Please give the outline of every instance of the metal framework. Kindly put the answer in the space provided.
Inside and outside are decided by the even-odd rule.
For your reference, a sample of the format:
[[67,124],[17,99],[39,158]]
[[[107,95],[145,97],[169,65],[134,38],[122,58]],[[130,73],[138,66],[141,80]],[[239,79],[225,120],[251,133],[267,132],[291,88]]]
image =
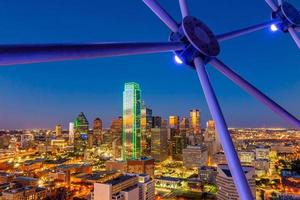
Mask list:
[[174,52],[176,60],[192,67],[196,69],[201,84],[212,116],[215,121],[218,134],[238,193],[241,200],[253,200],[252,194],[231,138],[223,115],[219,104],[205,68],[207,64],[210,64],[230,79],[236,84],[256,98],[289,123],[300,130],[300,121],[247,81],[233,71],[221,61],[216,58],[220,52],[219,42],[234,38],[269,27],[273,30],[280,30],[285,33],[289,33],[300,49],[300,40],[296,32],[300,32],[300,13],[294,6],[287,2],[280,0],[276,3],[272,0],[265,0],[272,10],[272,20],[245,28],[220,35],[215,35],[208,26],[198,19],[190,15],[186,0],[179,0],[183,20],[179,24],[164,10],[156,0],[143,0],[146,5],[152,10],[171,31],[169,42],[147,43],[105,43],[83,44],[66,44],[24,45],[0,45],[0,65],[5,66],[19,64],[35,63],[94,58],[121,56],[165,52]]

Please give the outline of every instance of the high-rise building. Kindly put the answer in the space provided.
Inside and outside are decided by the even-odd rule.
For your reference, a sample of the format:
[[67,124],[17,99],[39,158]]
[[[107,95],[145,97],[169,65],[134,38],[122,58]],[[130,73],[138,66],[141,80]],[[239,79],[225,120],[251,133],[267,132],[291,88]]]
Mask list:
[[153,116],[152,119],[152,128],[160,128],[162,125],[162,118],[159,116]]
[[216,133],[215,122],[213,120],[209,120],[208,122],[207,120],[205,133],[204,140],[207,141],[215,141],[216,139]]
[[188,118],[185,117],[184,116],[180,122],[179,128],[180,130],[180,134],[186,136],[188,135],[189,126],[189,122]]
[[206,166],[208,157],[207,149],[205,146],[201,145],[197,145],[193,146],[190,145],[186,147],[188,148],[183,149],[183,163],[186,168],[198,168],[201,166]]
[[83,152],[87,146],[88,135],[89,131],[89,125],[88,121],[83,112],[81,112],[76,119],[75,122],[74,126],[75,130],[75,142],[74,140],[75,146],[75,151],[78,152]]
[[118,117],[118,118],[112,120],[111,126],[110,127],[110,131],[113,139],[117,138],[121,138],[123,125],[123,119],[122,117]]
[[69,125],[69,144],[72,145],[74,144],[74,139],[75,127],[74,122],[70,122]]
[[180,121],[179,120],[179,116],[169,116],[169,126],[170,128],[179,129],[179,125]]
[[155,187],[154,182],[149,175],[135,174],[125,174],[104,183],[94,183],[94,192],[92,196],[92,200],[154,200],[155,196]]
[[167,159],[168,155],[168,149],[166,148],[168,144],[167,135],[167,129],[166,127],[163,127],[159,128],[155,128],[151,129],[151,157],[157,162],[161,162]]
[[78,116],[75,121],[75,133],[79,133],[81,137],[87,137],[85,136],[81,136],[83,135],[87,135],[89,131],[89,123],[83,112],[81,112]]
[[96,118],[93,123],[93,134],[94,142],[98,145],[102,144],[103,142],[103,138],[104,140],[102,130],[102,120],[100,118]]
[[141,136],[142,134],[141,142],[142,154],[145,155],[149,155],[150,153],[150,147],[151,143],[150,139],[151,137],[152,119],[152,110],[145,105],[143,104],[141,111]]
[[132,83],[126,83],[124,88],[123,97],[123,123],[122,146],[122,160],[133,159],[137,159],[141,157],[141,92],[139,84],[131,82]]
[[190,110],[190,125],[191,131],[194,133],[192,134],[199,135],[201,133],[200,122],[200,111],[196,109],[192,109],[194,110]]
[[59,123],[57,126],[56,124],[55,130],[56,136],[59,137],[62,135],[62,127]]
[[221,151],[221,146],[220,141],[218,135],[216,131],[215,121],[212,120],[208,120],[206,124],[206,128],[204,136],[204,141],[208,148],[208,165],[210,166],[214,164],[214,160],[213,157],[216,153]]
[[[231,173],[229,169],[228,165],[218,165],[217,168],[217,172],[218,172],[216,181],[217,183],[218,191],[217,196],[217,200],[238,200],[240,199],[233,181]],[[254,167],[249,167],[243,166],[243,169],[248,182],[255,200],[255,193],[256,190],[255,185],[255,171]]]
[[143,134],[145,133],[152,128],[152,110],[145,105],[143,105],[141,111],[141,130]]
[[94,121],[93,126],[94,134],[97,134],[102,131],[102,120],[100,118],[96,118]]

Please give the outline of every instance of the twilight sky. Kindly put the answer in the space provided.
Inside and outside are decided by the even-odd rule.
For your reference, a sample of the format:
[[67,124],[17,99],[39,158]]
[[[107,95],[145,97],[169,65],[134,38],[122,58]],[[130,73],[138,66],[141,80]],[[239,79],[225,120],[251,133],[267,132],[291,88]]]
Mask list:
[[[68,122],[73,120],[80,111],[84,112],[90,122],[96,117],[102,118],[106,127],[110,124],[111,119],[121,115],[123,86],[126,81],[133,81],[140,83],[142,90],[142,96],[146,104],[152,108],[155,115],[166,117],[170,115],[188,116],[188,111],[193,108],[201,109],[202,119],[202,125],[210,116],[195,71],[187,67],[175,64],[171,53],[150,55],[63,62],[12,66],[0,68],[0,128],[52,128],[57,123],[63,124],[65,129]],[[54,0],[50,1],[32,0],[11,0],[0,2],[0,43],[5,44],[13,43],[104,42],[129,41],[166,41],[170,32],[149,9],[143,4],[142,0],[87,0]],[[222,51],[220,58],[236,71],[297,116],[300,117],[300,51],[289,36],[279,32],[273,33],[267,29],[242,37],[221,43]],[[238,0],[189,0],[190,9],[192,14],[205,22],[217,34],[265,21],[270,18],[270,9],[263,0],[242,1]],[[213,69],[209,67],[209,73],[226,118],[230,127],[285,127],[289,125],[251,97]],[[177,0],[160,0],[161,4],[179,21],[180,13]],[[300,2],[296,0],[292,1],[300,8]]]

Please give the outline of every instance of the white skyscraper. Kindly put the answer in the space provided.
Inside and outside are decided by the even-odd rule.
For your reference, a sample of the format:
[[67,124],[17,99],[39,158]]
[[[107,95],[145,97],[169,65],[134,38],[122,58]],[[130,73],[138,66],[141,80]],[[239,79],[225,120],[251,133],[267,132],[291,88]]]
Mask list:
[[74,122],[70,122],[69,125],[69,144],[73,145],[74,143],[74,131],[75,133],[74,129],[75,125],[74,127]]

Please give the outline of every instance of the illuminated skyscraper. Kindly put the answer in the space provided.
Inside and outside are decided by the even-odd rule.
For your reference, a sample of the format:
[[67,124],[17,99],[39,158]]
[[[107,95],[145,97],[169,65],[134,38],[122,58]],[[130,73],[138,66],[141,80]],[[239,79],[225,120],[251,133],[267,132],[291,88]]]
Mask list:
[[185,130],[189,128],[189,122],[188,118],[184,117],[183,117],[180,123],[180,128],[181,130]]
[[112,122],[110,128],[111,136],[113,139],[117,138],[121,138],[122,131],[122,127],[123,121],[122,117],[118,117],[118,118],[112,120]]
[[201,133],[200,122],[200,111],[196,109],[192,109],[194,110],[190,110],[190,127],[194,135],[195,134],[197,135]]
[[140,86],[136,83],[130,82],[132,83],[126,83],[124,88],[123,97],[123,122],[122,145],[122,160],[133,159],[137,159],[141,157],[141,95]]
[[[81,112],[78,116],[75,121],[75,132],[80,133],[80,135],[84,135],[88,134],[89,130],[89,123],[83,112]],[[86,137],[84,136],[83,136],[81,137]]]
[[74,122],[70,122],[69,125],[69,144],[72,145],[74,144],[74,131],[75,133],[74,126],[75,128]]
[[57,138],[58,137],[62,135],[62,127],[59,123],[57,126],[56,124],[55,130]]
[[150,153],[151,139],[152,118],[152,110],[145,105],[143,103],[141,111],[141,142],[142,154],[145,155],[146,155]]
[[179,129],[179,116],[169,116],[169,126],[170,128]]
[[151,129],[152,127],[152,110],[144,105],[143,104],[141,111],[141,129],[142,133],[144,133]]
[[87,145],[88,136],[89,130],[89,124],[83,112],[81,112],[78,116],[75,121],[75,151],[80,152],[82,153],[85,149]]
[[102,120],[100,118],[96,118],[94,121],[93,126],[93,137],[95,141],[96,144],[99,145],[103,143],[102,125]]
[[166,126],[162,126],[161,128],[155,128],[151,129],[151,157],[156,160],[154,161],[161,162],[167,159],[168,155],[168,150],[166,147],[168,146],[167,135],[167,130]]

